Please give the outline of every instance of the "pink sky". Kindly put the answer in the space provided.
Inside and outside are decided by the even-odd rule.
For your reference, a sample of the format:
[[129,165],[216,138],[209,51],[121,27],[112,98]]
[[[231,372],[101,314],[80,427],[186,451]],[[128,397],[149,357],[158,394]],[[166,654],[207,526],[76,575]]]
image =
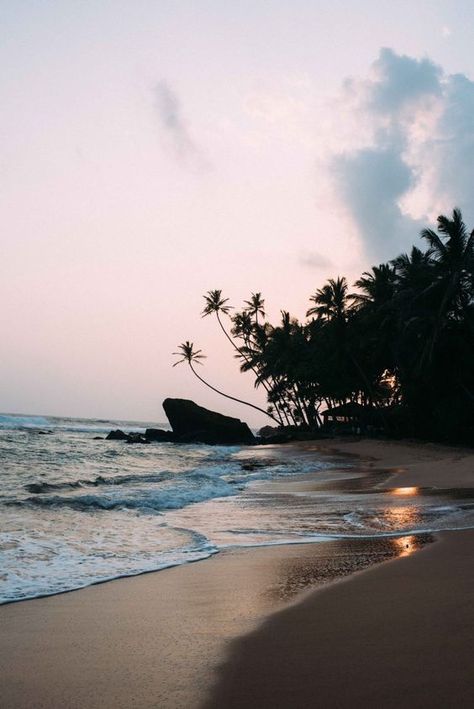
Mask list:
[[[184,367],[172,368],[172,353],[181,341],[191,339],[209,355],[202,372],[215,385],[264,406],[263,393],[255,392],[251,377],[240,375],[230,347],[211,318],[200,319],[203,293],[220,287],[237,307],[255,291],[263,292],[271,320],[284,308],[303,319],[310,295],[330,276],[345,275],[352,279],[378,259],[394,255],[418,234],[419,222],[459,203],[469,221],[473,216],[462,185],[472,184],[472,37],[474,9],[469,1],[374,2],[212,2],[16,3],[2,3],[2,115],[0,119],[2,240],[0,295],[2,304],[1,411],[162,421],[161,401],[167,396],[182,396],[259,425],[266,419],[205,390]],[[371,172],[375,156],[381,177],[378,184]]]

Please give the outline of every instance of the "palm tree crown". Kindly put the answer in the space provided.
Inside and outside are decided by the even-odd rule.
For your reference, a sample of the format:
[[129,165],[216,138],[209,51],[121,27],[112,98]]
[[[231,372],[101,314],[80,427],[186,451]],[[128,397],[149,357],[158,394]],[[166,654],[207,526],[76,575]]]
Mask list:
[[227,315],[232,307],[225,304],[230,300],[222,297],[222,290],[209,290],[204,297],[206,305],[202,313],[202,318],[213,313],[219,314],[219,311]]
[[315,302],[315,307],[310,308],[305,315],[308,317],[314,315],[323,320],[344,320],[350,307],[350,303],[354,299],[353,295],[348,293],[348,285],[345,277],[339,277],[336,279],[329,279],[328,283],[318,290],[310,297],[310,301]]
[[179,352],[174,352],[173,355],[181,357],[181,359],[174,363],[173,366],[174,367],[183,362],[187,362],[190,366],[192,363],[203,364],[199,361],[207,357],[203,353],[202,355],[202,350],[194,350],[194,343],[186,341],[178,346]]
[[256,293],[252,293],[250,300],[244,301],[246,305],[245,311],[255,318],[255,319],[258,324],[258,315],[265,317],[265,312],[264,307],[265,301],[262,297],[262,293],[258,292]]

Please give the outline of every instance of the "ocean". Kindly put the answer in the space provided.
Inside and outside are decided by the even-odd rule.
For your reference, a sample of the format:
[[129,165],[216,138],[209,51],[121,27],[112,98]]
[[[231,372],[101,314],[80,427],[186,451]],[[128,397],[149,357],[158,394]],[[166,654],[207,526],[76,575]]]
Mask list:
[[410,535],[474,526],[474,501],[467,490],[438,491],[413,488],[378,489],[374,486],[388,475],[344,459],[298,454],[288,446],[217,446],[156,443],[144,445],[94,439],[118,427],[126,431],[144,431],[148,426],[167,428],[163,423],[0,414],[0,604],[73,590],[90,584],[201,560],[227,548],[324,541],[330,539],[358,537],[387,539],[394,548],[410,549]]

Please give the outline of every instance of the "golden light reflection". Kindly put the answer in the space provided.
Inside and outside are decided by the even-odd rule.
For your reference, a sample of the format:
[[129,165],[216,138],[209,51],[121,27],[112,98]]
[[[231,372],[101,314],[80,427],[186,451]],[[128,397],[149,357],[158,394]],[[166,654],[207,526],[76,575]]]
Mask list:
[[419,487],[415,487],[414,486],[410,487],[400,487],[394,488],[390,493],[396,496],[412,496],[417,495],[419,491]]
[[416,543],[416,537],[413,535],[406,536],[393,539],[392,541],[399,557],[405,557],[410,555],[416,551],[418,547]]
[[417,519],[418,515],[418,511],[417,507],[406,506],[402,507],[398,507],[386,508],[383,512],[384,519],[388,522],[390,527],[394,526],[400,528],[413,526]]

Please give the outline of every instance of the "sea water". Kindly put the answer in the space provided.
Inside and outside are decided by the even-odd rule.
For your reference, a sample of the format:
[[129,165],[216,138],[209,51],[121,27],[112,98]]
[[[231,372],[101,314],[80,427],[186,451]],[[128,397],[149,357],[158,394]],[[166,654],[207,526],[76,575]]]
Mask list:
[[[388,537],[442,529],[471,527],[474,523],[474,503],[465,490],[437,492],[413,488],[377,489],[376,483],[386,478],[382,474],[354,469],[348,461],[298,454],[289,446],[218,446],[153,443],[146,445],[103,440],[108,430],[143,431],[149,426],[167,427],[156,423],[9,415],[0,415],[0,603],[64,592],[117,577],[138,574],[206,558],[228,547],[310,542],[343,537]],[[315,485],[302,484],[301,480],[311,480]]]

